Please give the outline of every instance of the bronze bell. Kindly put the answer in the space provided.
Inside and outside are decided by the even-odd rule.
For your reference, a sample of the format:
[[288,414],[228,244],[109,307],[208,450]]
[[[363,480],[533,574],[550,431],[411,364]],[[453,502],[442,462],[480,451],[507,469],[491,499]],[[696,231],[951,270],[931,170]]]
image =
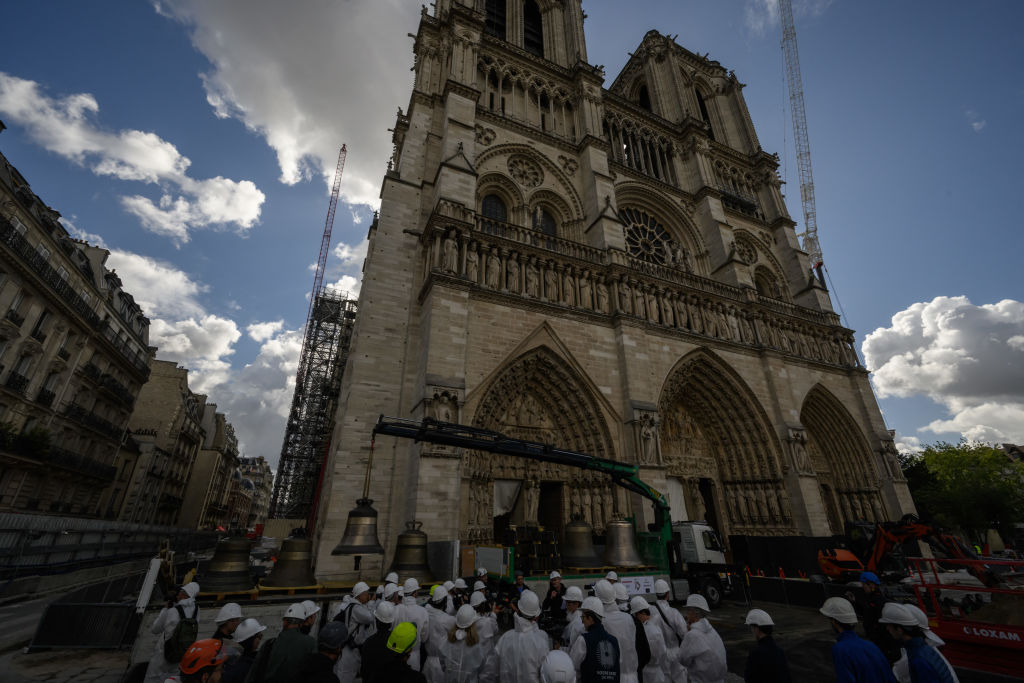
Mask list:
[[332,551],[332,555],[360,555],[383,554],[384,550],[379,541],[377,529],[377,512],[372,506],[372,500],[365,497],[357,500],[357,507],[350,511],[344,533],[339,543]]
[[269,587],[308,587],[318,585],[311,568],[312,548],[312,541],[306,538],[292,537],[284,540],[278,553],[276,562],[267,579],[263,580],[262,585]]
[[217,543],[213,557],[205,570],[196,578],[203,592],[226,592],[250,590],[254,585],[249,559],[252,541],[243,537],[225,538]]
[[625,567],[639,567],[645,564],[637,549],[635,529],[629,521],[620,519],[609,521],[606,525],[606,542],[604,558],[606,566]]
[[434,577],[429,567],[427,556],[428,543],[426,534],[420,530],[422,522],[414,520],[406,522],[406,530],[399,535],[397,542],[395,556],[389,572],[396,572],[402,579],[415,578],[421,585],[434,582]]
[[564,543],[562,547],[561,562],[564,567],[585,568],[602,567],[603,563],[597,555],[593,543],[593,531],[591,526],[585,521],[581,519],[575,519],[564,526]]

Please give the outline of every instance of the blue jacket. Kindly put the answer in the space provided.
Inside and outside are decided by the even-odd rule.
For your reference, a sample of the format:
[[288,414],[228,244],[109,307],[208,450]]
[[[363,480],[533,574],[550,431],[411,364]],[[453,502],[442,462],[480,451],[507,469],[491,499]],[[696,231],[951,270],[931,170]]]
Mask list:
[[875,644],[861,638],[852,630],[846,630],[839,634],[832,649],[833,661],[838,683],[897,683],[890,664],[882,652]]
[[923,638],[917,636],[904,644],[907,651],[910,674],[912,683],[953,683],[953,679],[946,664],[936,650],[924,643]]
[[586,644],[586,657],[580,667],[581,683],[618,683],[620,676],[620,653],[617,639],[606,631],[602,624],[595,624],[581,635]]

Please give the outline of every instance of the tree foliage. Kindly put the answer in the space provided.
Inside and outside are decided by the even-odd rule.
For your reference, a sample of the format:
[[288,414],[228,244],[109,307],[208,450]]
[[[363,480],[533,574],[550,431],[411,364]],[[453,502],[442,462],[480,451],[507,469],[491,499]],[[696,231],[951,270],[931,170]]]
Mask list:
[[962,441],[957,444],[939,442],[926,447],[921,453],[900,456],[901,465],[922,518],[943,527],[962,530],[975,541],[984,543],[987,528],[997,529],[1006,541],[1014,537],[1016,524],[1024,523],[1024,463],[1014,461],[1004,451],[984,444]]

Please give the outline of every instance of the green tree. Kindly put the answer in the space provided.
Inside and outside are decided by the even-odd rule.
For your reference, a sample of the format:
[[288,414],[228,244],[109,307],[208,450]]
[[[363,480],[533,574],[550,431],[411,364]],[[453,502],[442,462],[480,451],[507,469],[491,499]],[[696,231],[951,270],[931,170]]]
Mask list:
[[957,444],[939,442],[929,446],[919,453],[901,457],[901,465],[922,518],[943,527],[961,530],[976,542],[984,543],[987,528],[994,528],[1008,541],[1013,538],[1016,524],[1024,523],[1024,463],[1014,461],[1003,451],[988,445],[962,441]]

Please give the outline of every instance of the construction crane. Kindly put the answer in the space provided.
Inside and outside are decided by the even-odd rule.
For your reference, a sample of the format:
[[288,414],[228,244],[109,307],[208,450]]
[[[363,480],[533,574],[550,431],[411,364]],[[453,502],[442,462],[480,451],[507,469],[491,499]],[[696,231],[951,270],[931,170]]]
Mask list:
[[347,149],[343,144],[340,150],[308,308],[292,404],[289,414],[279,466],[271,502],[271,517],[313,520],[315,514],[333,419],[333,408],[355,317],[356,304],[339,292],[324,288],[323,282]]
[[823,265],[823,259],[817,233],[815,195],[805,109],[804,98],[792,4],[791,0],[779,0],[779,10],[783,33],[782,44],[785,60],[787,80],[797,158],[804,223],[802,246],[807,253],[812,267],[820,280],[820,270]]

